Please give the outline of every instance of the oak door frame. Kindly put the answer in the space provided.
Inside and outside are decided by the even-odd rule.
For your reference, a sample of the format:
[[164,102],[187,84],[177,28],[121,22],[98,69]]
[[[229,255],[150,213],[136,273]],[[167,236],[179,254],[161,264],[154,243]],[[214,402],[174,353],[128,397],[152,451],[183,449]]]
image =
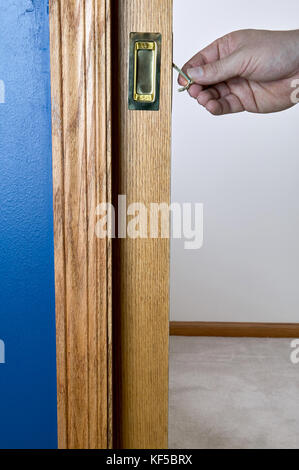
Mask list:
[[[134,240],[126,239],[113,241],[95,237],[96,208],[99,203],[116,202],[118,194],[126,194],[127,202],[170,203],[170,175],[172,68],[172,0],[50,0],[50,32],[52,111],[55,271],[57,349],[58,439],[60,448],[166,448],[168,443],[168,361],[169,301],[169,240],[161,239]],[[130,32],[157,32],[162,34],[160,111],[128,111],[128,62],[129,36]]]
[[111,201],[111,91],[110,0],[50,0],[50,40],[52,108],[53,180],[56,312],[57,370],[58,448],[112,448],[112,313],[111,302],[112,256],[111,241],[95,237],[95,220],[97,204]]

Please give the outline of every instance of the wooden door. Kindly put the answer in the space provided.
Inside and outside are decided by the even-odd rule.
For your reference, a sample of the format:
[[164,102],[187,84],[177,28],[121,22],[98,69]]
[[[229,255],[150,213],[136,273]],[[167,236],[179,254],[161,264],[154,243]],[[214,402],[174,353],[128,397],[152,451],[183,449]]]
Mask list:
[[[118,240],[98,239],[95,234],[96,208],[100,202],[117,202],[117,194],[126,194],[128,203],[169,202],[170,162],[170,133],[172,70],[172,0],[50,0],[50,11],[54,212],[58,412],[59,448],[167,448],[168,406],[168,319],[169,239],[124,239]],[[131,32],[153,32],[162,34],[160,111],[128,111],[128,62],[129,36]]]
[[[169,203],[170,195],[170,142],[171,120],[172,64],[172,0],[119,0],[114,3],[113,78],[113,90],[117,90],[114,100],[113,122],[115,126],[113,130],[115,138],[113,174],[114,178],[113,195],[122,194],[127,195],[127,203],[140,202],[149,207],[150,202]],[[114,307],[114,337],[115,365],[114,371],[115,415],[114,425],[117,437],[116,446],[120,448],[167,448],[168,412],[168,360],[169,258],[169,239],[126,239],[116,241],[113,260],[114,274],[114,287],[117,291],[118,302]],[[136,111],[128,110],[128,62],[129,36],[131,32],[147,32],[162,33],[161,54],[160,111]]]

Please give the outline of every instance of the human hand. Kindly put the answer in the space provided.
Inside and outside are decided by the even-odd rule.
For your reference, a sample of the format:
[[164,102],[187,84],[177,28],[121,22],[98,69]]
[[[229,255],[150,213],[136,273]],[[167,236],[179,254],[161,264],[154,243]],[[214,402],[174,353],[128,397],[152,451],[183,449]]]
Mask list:
[[[268,113],[281,111],[290,108],[295,104],[291,98],[293,90],[292,81],[299,78],[299,30],[288,31],[241,30],[231,33],[217,40],[202,50],[184,65],[183,70],[195,83],[189,87],[189,95],[194,98],[211,113],[215,115],[220,115],[245,111],[256,113]],[[181,75],[178,80],[181,85],[186,85],[186,81]]]

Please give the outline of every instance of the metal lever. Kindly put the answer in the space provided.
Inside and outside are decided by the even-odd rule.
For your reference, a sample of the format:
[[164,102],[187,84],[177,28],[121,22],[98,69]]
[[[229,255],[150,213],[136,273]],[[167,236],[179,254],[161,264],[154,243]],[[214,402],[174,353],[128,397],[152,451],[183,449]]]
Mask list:
[[173,64],[173,68],[188,82],[186,86],[183,87],[178,89],[179,92],[183,92],[189,90],[190,86],[194,83],[192,79],[185,73],[174,63]]

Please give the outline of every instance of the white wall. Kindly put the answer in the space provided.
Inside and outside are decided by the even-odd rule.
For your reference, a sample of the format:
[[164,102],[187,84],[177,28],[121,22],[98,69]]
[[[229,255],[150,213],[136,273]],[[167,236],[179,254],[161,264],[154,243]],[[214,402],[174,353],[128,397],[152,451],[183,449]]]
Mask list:
[[[239,321],[270,322],[299,322],[299,106],[283,113],[262,116],[243,113],[238,115],[215,117],[210,115],[185,93],[178,94],[175,74],[174,87],[173,124],[172,200],[180,202],[191,201],[204,203],[204,247],[198,251],[185,251],[182,240],[172,241],[171,256],[171,319],[178,321]],[[295,29],[299,27],[299,0],[252,0],[248,2],[233,0],[207,2],[200,0],[174,0],[174,61],[180,66],[203,47],[231,30],[246,28],[283,29]]]

